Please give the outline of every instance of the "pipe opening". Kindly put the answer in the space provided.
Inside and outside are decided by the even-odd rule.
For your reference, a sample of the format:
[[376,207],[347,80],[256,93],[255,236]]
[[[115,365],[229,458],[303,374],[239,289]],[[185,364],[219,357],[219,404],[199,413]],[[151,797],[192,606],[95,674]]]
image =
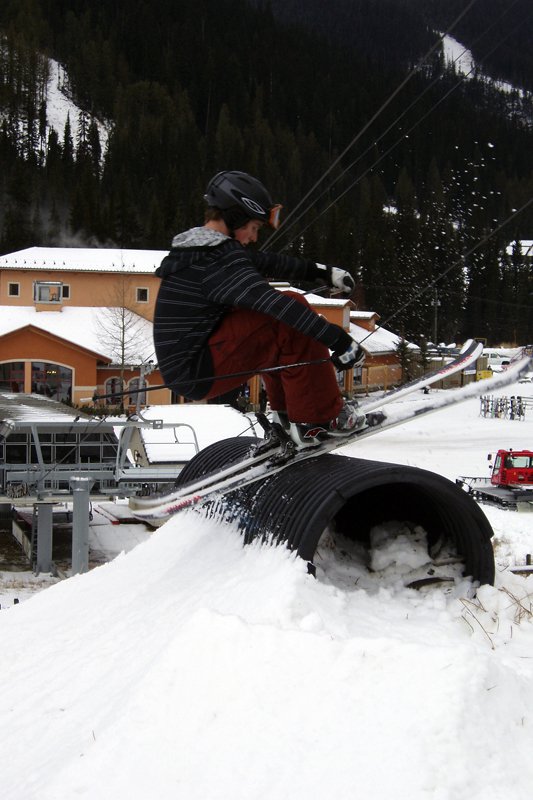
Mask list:
[[443,538],[442,509],[433,496],[425,490],[411,483],[381,484],[380,485],[350,497],[334,517],[335,529],[349,539],[370,547],[370,532],[375,526],[394,521],[404,522],[412,527],[420,526],[427,532],[429,550],[434,549]]

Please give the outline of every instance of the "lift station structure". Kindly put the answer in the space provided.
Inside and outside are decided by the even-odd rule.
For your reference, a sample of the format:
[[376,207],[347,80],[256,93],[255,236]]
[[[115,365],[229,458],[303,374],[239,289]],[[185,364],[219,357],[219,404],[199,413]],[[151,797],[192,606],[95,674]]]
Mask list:
[[32,523],[29,541],[19,541],[37,572],[52,572],[53,508],[59,504],[72,503],[72,574],[86,571],[88,567],[88,534],[90,503],[94,500],[125,498],[146,491],[154,491],[174,482],[183,464],[170,462],[156,465],[137,464],[132,456],[132,450],[142,428],[171,428],[177,441],[177,429],[186,429],[185,436],[197,452],[199,448],[194,429],[189,425],[167,424],[158,419],[146,420],[138,416],[122,418],[86,414],[57,401],[36,394],[0,393],[0,512],[4,521],[12,518],[15,507],[31,509]]

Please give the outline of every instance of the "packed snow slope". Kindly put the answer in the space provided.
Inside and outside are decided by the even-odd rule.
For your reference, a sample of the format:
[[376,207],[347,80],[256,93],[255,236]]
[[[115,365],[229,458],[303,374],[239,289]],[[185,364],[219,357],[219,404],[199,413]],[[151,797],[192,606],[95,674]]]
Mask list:
[[[342,582],[320,567],[318,580],[308,575],[305,563],[281,547],[242,546],[238,531],[188,512],[178,515],[129,553],[85,575],[63,581],[0,613],[2,703],[0,709],[1,797],[5,800],[253,800],[355,800],[531,800],[533,789],[533,577],[518,576],[508,569],[533,550],[533,514],[486,510],[496,532],[497,584],[472,593],[468,580],[419,592],[404,587],[395,557],[363,585],[345,569]],[[459,474],[487,474],[486,452],[499,448],[533,446],[533,418],[520,421],[481,419],[477,399],[350,447],[353,454],[424,466],[452,478]],[[508,394],[527,394],[528,385],[509,388]]]

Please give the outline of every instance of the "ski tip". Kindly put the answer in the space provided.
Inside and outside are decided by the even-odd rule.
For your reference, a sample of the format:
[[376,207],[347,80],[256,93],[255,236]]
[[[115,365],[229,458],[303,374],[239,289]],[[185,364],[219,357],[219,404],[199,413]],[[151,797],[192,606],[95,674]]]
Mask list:
[[474,354],[475,352],[476,357],[480,356],[483,350],[483,343],[472,338],[468,338],[465,342],[463,346],[460,351],[460,355],[464,355],[470,353]]

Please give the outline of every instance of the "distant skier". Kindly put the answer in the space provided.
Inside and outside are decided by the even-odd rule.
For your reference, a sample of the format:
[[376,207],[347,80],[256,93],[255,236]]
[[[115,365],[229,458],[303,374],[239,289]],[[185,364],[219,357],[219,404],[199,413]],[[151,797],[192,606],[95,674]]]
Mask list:
[[361,366],[364,360],[363,348],[342,328],[327,321],[312,310],[302,294],[274,290],[265,278],[301,281],[325,280],[330,285],[350,295],[355,285],[352,276],[343,269],[285,255],[247,249],[248,245],[256,242],[262,225],[278,228],[281,206],[274,205],[268,192],[259,180],[243,172],[226,170],[215,175],[207,185],[205,224],[174,236],[170,252],[155,273],[162,279],[155,308],[154,339],[159,368],[167,387],[191,400],[214,398],[239,385],[247,378],[224,375],[246,372],[251,377],[264,368],[325,359],[323,363],[291,368],[262,376],[274,418],[286,427],[297,444],[312,444],[325,435],[347,435],[364,422],[355,402],[342,400],[334,368],[345,370]]

